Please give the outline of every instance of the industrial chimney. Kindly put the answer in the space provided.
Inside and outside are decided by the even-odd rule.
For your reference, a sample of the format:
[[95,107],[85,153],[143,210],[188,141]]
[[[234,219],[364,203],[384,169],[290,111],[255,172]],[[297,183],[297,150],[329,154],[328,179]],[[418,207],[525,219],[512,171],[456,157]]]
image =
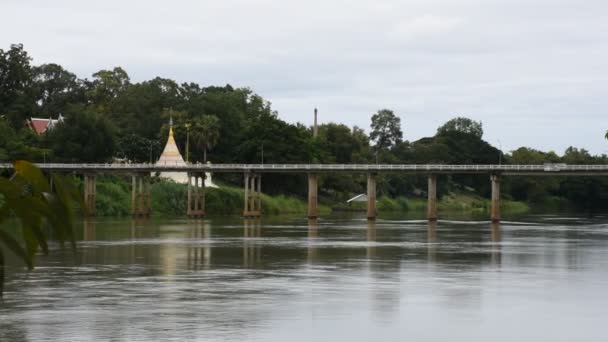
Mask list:
[[314,108],[314,121],[313,132],[313,136],[315,139],[318,135],[318,131],[317,116],[318,111],[317,108]]

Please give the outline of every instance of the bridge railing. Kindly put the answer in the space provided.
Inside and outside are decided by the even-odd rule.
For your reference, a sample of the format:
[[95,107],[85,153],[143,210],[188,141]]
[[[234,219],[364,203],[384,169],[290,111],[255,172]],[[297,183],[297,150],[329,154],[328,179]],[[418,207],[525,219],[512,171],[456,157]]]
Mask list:
[[[109,170],[142,171],[206,171],[302,171],[306,172],[341,171],[357,171],[384,172],[397,171],[430,172],[529,172],[555,173],[571,171],[579,172],[583,171],[598,172],[608,172],[608,165],[577,165],[555,164],[531,165],[458,165],[436,164],[209,164],[157,163],[153,164],[147,163],[117,164],[99,163],[41,163],[36,164],[43,169],[52,170],[71,170],[75,171],[82,170],[100,171]],[[11,163],[0,163],[0,168],[13,168]]]

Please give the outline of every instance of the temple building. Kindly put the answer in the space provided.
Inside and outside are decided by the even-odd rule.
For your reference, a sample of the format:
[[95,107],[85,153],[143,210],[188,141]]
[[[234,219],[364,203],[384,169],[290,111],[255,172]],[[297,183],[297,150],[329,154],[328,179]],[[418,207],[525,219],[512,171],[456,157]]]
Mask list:
[[[169,135],[166,144],[162,153],[156,164],[159,166],[168,165],[187,166],[187,165],[179,150],[175,141],[173,130],[173,122],[170,118],[170,124]],[[161,172],[159,176],[162,178],[170,179],[178,183],[186,184],[188,181],[188,177],[186,172]],[[219,187],[212,182],[211,174],[207,172],[205,175],[205,187],[210,188],[216,188]]]
[[58,119],[36,118],[31,118],[26,121],[26,125],[33,131],[37,134],[41,135],[47,131],[51,130],[53,127],[64,120],[63,116],[60,113]]

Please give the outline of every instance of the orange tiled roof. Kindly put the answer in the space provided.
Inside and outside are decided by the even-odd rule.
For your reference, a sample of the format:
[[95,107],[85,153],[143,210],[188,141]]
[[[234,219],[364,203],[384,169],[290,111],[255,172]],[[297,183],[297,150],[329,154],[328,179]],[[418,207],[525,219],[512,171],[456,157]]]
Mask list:
[[44,133],[48,128],[51,120],[49,119],[32,118],[30,121],[30,127],[39,135]]

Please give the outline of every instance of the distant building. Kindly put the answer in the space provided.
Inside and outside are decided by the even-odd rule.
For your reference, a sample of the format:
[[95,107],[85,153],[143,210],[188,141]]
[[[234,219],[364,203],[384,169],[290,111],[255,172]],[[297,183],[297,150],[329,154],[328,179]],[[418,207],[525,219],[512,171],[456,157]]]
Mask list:
[[368,199],[366,194],[360,194],[346,201],[346,203],[351,204],[349,203],[356,202],[367,202]]
[[[171,118],[170,123],[170,127],[168,139],[164,149],[160,157],[156,163],[156,165],[162,166],[167,165],[187,166],[187,164],[184,160],[176,144],[172,127],[173,123]],[[188,177],[186,172],[161,172],[159,177],[170,179],[177,183],[188,184]],[[211,177],[211,173],[205,173],[205,187],[212,188],[217,188],[218,186],[213,183]]]
[[46,118],[31,118],[26,121],[26,125],[33,131],[37,134],[40,135],[54,128],[59,122],[63,122],[64,120],[63,116],[60,113],[58,119]]

